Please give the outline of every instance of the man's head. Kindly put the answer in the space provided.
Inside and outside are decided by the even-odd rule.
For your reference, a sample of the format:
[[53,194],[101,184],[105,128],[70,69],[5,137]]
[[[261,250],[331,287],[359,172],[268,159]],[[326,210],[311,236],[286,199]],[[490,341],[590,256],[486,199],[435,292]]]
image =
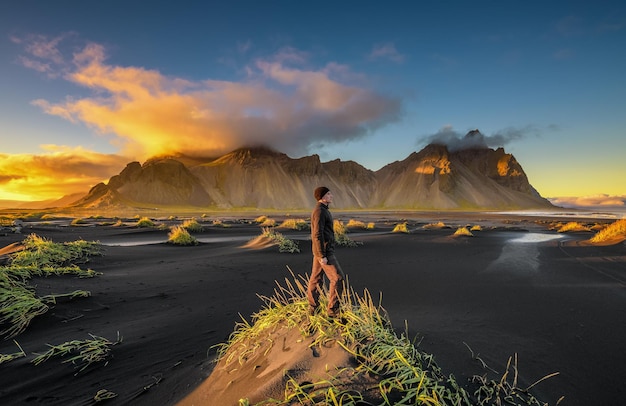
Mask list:
[[316,188],[314,192],[314,196],[317,201],[320,201],[326,204],[328,204],[332,202],[332,198],[333,198],[332,194],[328,188],[324,186],[319,186],[321,187]]

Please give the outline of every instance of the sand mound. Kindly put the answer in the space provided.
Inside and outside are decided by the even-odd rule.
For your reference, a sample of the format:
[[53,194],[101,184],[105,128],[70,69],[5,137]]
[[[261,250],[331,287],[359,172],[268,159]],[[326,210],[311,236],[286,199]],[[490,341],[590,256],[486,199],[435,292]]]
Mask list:
[[271,238],[265,235],[259,235],[241,247],[244,248],[253,249],[258,250],[268,248],[272,246],[278,245],[278,242]]
[[[209,378],[179,404],[184,406],[209,404],[217,398],[222,405],[237,405],[239,400],[247,398],[251,405],[267,399],[284,399],[290,381],[294,381],[299,386],[320,382],[325,382],[335,379],[341,370],[354,367],[355,363],[348,352],[333,341],[320,345],[315,343],[317,334],[305,338],[299,326],[289,327],[282,323],[280,325],[270,326],[258,337],[244,340],[236,349],[228,352],[218,363]],[[236,354],[243,346],[250,349],[250,354]]]
[[16,252],[18,252],[24,249],[24,245],[20,242],[16,242],[8,245],[2,248],[0,248],[0,264],[4,264],[4,263],[8,262],[9,258],[10,255]]

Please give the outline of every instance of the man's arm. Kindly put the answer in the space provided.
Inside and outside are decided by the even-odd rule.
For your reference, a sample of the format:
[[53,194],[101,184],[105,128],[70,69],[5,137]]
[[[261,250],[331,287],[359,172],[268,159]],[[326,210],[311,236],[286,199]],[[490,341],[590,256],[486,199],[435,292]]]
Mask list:
[[312,238],[312,247],[313,255],[317,257],[326,257],[324,248],[325,247],[324,232],[324,217],[321,212],[322,211],[318,208],[313,211],[311,216]]

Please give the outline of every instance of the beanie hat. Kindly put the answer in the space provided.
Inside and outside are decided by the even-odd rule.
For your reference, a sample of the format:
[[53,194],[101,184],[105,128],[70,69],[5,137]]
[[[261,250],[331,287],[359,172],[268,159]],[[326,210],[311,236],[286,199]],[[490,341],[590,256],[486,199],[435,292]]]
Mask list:
[[319,201],[325,194],[329,192],[329,189],[326,187],[323,186],[316,188],[314,192],[314,196],[317,201]]

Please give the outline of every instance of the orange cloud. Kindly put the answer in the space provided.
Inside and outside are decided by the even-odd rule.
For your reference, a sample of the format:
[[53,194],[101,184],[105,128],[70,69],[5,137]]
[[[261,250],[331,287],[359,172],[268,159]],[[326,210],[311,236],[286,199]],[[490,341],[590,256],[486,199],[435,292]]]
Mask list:
[[92,152],[79,147],[75,148],[49,145],[43,147],[48,151],[40,155],[28,154],[0,154],[0,200],[42,200],[51,199],[74,193],[86,193],[91,187],[100,182],[105,181],[113,174],[120,172],[130,160],[126,157]]
[[[112,143],[120,148],[122,154],[139,159],[161,154],[180,153],[192,155],[215,156],[243,146],[266,145],[289,154],[306,154],[310,145],[328,142],[338,142],[366,136],[370,131],[398,119],[402,105],[399,100],[379,94],[365,87],[346,84],[357,79],[346,67],[332,63],[318,70],[287,66],[291,64],[302,66],[307,56],[292,49],[284,49],[272,60],[259,60],[247,68],[248,76],[245,81],[237,82],[211,80],[193,81],[163,75],[159,72],[138,67],[126,67],[107,64],[105,50],[100,44],[89,44],[74,56],[65,77],[69,81],[94,91],[91,97],[69,98],[60,102],[37,100],[33,102],[47,113],[75,122],[82,122],[102,133],[113,136]],[[58,62],[57,43],[27,48],[47,51],[32,56],[53,55]]]

